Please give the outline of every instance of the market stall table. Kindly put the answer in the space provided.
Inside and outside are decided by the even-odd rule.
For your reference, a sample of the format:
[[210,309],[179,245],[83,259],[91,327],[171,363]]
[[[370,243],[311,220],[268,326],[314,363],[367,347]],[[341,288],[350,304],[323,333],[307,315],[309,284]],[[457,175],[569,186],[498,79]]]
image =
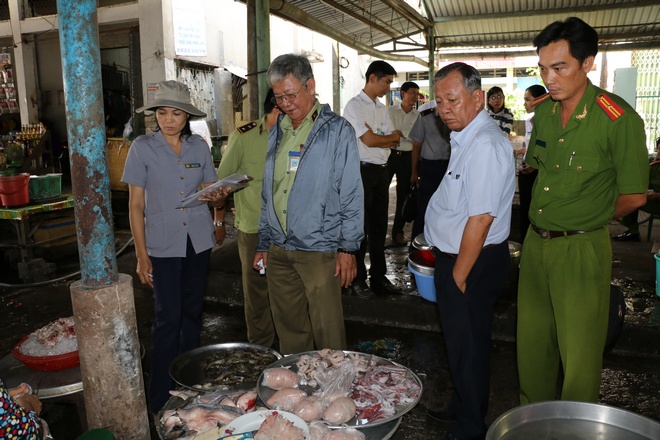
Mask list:
[[54,271],[54,263],[47,263],[41,259],[35,259],[31,248],[68,237],[75,236],[75,232],[71,234],[61,235],[54,238],[35,242],[33,238],[35,233],[46,220],[66,214],[73,209],[74,201],[72,195],[64,195],[60,198],[42,203],[36,203],[18,207],[8,207],[0,208],[0,219],[10,221],[16,233],[17,244],[0,243],[0,247],[9,248],[18,248],[20,252],[19,277],[25,282],[38,281],[46,275]]

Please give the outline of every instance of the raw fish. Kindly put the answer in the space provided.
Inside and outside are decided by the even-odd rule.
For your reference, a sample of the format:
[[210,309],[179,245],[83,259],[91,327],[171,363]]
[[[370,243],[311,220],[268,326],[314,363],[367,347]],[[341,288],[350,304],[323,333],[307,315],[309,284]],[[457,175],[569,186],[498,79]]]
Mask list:
[[259,430],[254,436],[254,440],[305,440],[304,432],[299,428],[293,425],[291,421],[286,419],[276,412],[267,416],[265,420],[263,421]]

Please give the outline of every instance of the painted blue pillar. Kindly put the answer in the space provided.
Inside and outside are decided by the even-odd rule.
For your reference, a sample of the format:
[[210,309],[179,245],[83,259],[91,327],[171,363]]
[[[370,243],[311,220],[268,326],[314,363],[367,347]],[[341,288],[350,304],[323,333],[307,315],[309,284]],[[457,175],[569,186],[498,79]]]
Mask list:
[[117,282],[118,274],[113,229],[105,132],[97,10],[96,0],[57,0],[57,4],[64,86],[68,138],[70,157],[73,197],[75,201],[75,213],[82,278],[82,285],[86,288],[95,288]]

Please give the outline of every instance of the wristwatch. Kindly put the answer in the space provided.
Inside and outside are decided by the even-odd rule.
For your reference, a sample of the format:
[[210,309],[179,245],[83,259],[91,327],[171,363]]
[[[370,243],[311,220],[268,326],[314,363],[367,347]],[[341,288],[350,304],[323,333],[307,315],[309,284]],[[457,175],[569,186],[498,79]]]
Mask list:
[[223,221],[214,221],[213,223],[215,227],[221,227],[225,225],[225,222]]

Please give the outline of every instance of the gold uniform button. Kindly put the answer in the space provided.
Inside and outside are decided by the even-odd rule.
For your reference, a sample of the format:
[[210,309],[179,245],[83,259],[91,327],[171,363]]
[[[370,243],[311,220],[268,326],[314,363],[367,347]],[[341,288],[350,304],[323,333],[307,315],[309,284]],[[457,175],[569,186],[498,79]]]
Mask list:
[[180,176],[180,179],[183,180],[184,178],[184,176]]
[[563,137],[562,139],[561,137],[559,140],[560,143],[563,143],[564,141]]
[[544,191],[549,191],[550,188],[546,186],[545,188],[544,186]]
[[543,213],[542,209],[539,209],[538,212],[539,216],[540,215]]
[[185,193],[182,191],[180,191],[180,195],[183,195]]
[[183,225],[186,226],[187,226],[187,222],[183,222]]
[[176,163],[181,164],[182,162],[180,160]]
[[579,171],[583,168],[581,166],[577,166],[577,170]]
[[560,166],[559,164],[556,164],[555,167],[556,168],[558,169]]

